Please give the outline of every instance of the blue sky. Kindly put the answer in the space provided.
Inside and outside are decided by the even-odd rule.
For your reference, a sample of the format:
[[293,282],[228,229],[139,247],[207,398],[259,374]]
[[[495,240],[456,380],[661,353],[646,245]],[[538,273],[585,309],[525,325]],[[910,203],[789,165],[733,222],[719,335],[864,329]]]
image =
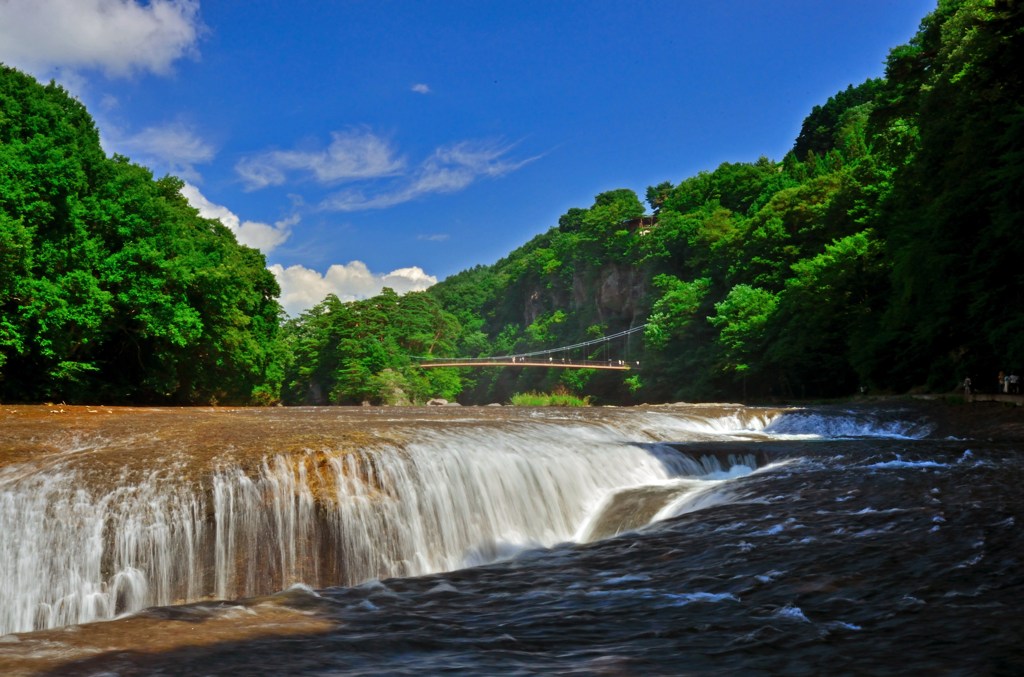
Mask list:
[[262,249],[281,284],[285,308],[294,315],[333,292],[344,300],[374,295],[385,285],[407,292],[477,264],[490,264],[552,225],[570,207],[589,207],[598,192],[630,187],[642,197],[648,185],[675,182],[726,162],[780,159],[791,146],[808,111],[842,88],[883,74],[886,52],[911,37],[935,0],[634,0],[400,1],[259,0],[0,0],[0,61],[62,84],[85,103],[97,121],[106,150],[187,180],[187,197],[206,215],[222,219],[242,241]]

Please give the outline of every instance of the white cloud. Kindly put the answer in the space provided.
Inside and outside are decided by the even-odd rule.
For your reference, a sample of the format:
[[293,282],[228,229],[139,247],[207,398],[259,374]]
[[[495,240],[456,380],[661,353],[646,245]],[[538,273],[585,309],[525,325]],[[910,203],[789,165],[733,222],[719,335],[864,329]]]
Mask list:
[[416,266],[398,269],[384,274],[372,273],[362,261],[352,261],[347,264],[336,264],[331,266],[322,274],[315,270],[299,265],[293,265],[286,268],[279,264],[269,265],[269,270],[274,274],[281,288],[280,302],[289,315],[295,316],[324,300],[328,294],[334,294],[343,302],[364,299],[379,294],[384,287],[392,288],[399,294],[426,289],[436,283],[437,279]]
[[422,234],[418,235],[416,239],[420,241],[439,242],[447,241],[451,236],[448,234],[437,233],[439,234]]
[[188,126],[179,121],[168,125],[147,127],[140,132],[123,138],[113,137],[112,143],[119,148],[127,149],[126,154],[136,158],[146,164],[155,164],[165,167],[167,171],[190,181],[199,181],[199,174],[195,168],[195,164],[208,162],[215,157],[215,149],[202,139]]
[[[78,71],[72,68],[62,67],[56,67],[47,72],[34,72],[29,68],[21,68],[34,75],[41,81],[53,80],[67,91],[69,95],[81,101],[85,101],[90,90],[88,78]],[[7,61],[7,65],[19,67],[17,64]],[[4,61],[2,54],[2,47],[0,47],[0,61]],[[2,7],[2,0],[0,0],[0,7]]]
[[110,76],[119,77],[142,71],[166,74],[177,59],[197,54],[196,43],[204,28],[199,18],[199,0],[152,0],[144,4],[131,0],[0,0],[0,61],[38,74],[56,69],[100,69]]
[[125,140],[127,144],[140,151],[166,160],[185,163],[207,162],[213,158],[214,154],[213,148],[197,136],[192,130],[182,123],[173,123],[164,127],[150,126]]
[[291,234],[291,227],[298,223],[300,217],[296,215],[284,220],[278,221],[272,225],[253,221],[243,221],[226,207],[212,203],[192,184],[186,182],[181,192],[192,206],[196,208],[204,218],[217,219],[235,234],[238,241],[242,244],[260,249],[266,255],[289,238]]
[[379,178],[396,175],[404,169],[405,160],[397,156],[387,140],[367,130],[356,129],[331,133],[331,143],[326,149],[304,150],[272,151],[241,159],[236,165],[236,170],[249,190],[256,190],[267,186],[283,184],[293,172],[310,178],[322,183]]
[[418,83],[411,86],[411,91],[421,94],[430,94],[432,90],[430,88],[427,84],[422,83]]
[[514,161],[505,158],[513,146],[467,141],[439,148],[417,170],[404,184],[375,194],[368,194],[359,190],[340,191],[326,198],[320,205],[325,210],[346,212],[386,208],[410,201],[427,194],[456,192],[467,187],[481,177],[494,178],[510,173],[537,159],[540,156]]
[[101,97],[100,106],[103,110],[108,111],[115,110],[120,107],[120,101],[116,96],[109,94],[105,94]]

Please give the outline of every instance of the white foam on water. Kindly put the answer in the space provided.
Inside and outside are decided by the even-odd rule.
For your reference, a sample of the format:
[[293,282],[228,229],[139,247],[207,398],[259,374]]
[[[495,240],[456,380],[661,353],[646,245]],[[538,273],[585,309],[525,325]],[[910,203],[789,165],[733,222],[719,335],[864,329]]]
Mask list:
[[810,622],[810,621],[799,607],[788,605],[777,610],[773,614],[775,617],[803,622]]
[[[696,408],[684,414],[645,412],[610,418],[611,424],[543,418],[501,426],[466,423],[445,429],[425,428],[405,446],[313,451],[267,456],[252,469],[223,465],[198,483],[164,471],[116,479],[110,489],[91,489],[81,474],[49,459],[45,468],[23,464],[0,472],[0,635],[107,619],[145,608],[214,598],[231,599],[272,594],[312,594],[312,588],[447,571],[578,540],[611,495],[637,487],[678,489],[652,519],[657,520],[733,499],[727,484],[754,470],[755,460],[725,466],[713,458],[696,460],[668,447],[634,441],[700,439],[702,435],[757,431],[769,423],[770,415],[740,411],[710,416]],[[82,443],[68,449],[80,457]]]
[[824,413],[808,411],[783,412],[777,416],[766,426],[765,431],[775,437],[786,439],[810,439],[819,438],[836,439],[859,438],[918,439],[925,437],[930,433],[930,429],[914,422],[898,420],[880,420],[874,417],[861,414],[847,413]]
[[[611,584],[615,584],[631,582],[642,582],[650,580],[650,576],[644,575],[626,574],[628,575],[615,576],[608,578],[604,583]],[[604,574],[609,576],[612,574]]]
[[698,592],[694,593],[672,594],[665,595],[670,601],[673,606],[685,606],[694,603],[715,603],[728,601],[735,602],[740,602],[739,598],[729,593],[719,593]]
[[925,469],[948,468],[948,464],[941,463],[934,461],[925,460],[919,461],[905,461],[897,455],[896,460],[875,463],[866,466],[867,468],[876,469]]
[[853,631],[861,631],[862,627],[855,624],[845,622],[841,621],[833,621],[825,625],[831,629],[837,629]]

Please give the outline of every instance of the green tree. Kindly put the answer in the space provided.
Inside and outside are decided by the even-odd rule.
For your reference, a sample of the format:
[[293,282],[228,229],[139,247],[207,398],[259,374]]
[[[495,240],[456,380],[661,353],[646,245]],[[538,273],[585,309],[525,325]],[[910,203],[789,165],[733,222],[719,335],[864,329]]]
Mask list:
[[707,319],[719,331],[718,342],[723,349],[721,369],[745,377],[762,364],[760,356],[766,348],[767,340],[766,330],[778,303],[777,295],[764,289],[741,284],[732,288],[723,300],[715,304],[715,315]]
[[1019,3],[965,0],[941,2],[908,45],[893,49],[887,63],[886,86],[871,121],[880,141],[887,144],[897,166],[880,212],[879,229],[886,237],[893,266],[894,296],[875,344],[875,372],[881,371],[887,354],[901,356],[891,376],[897,389],[926,384],[934,388],[952,387],[966,372],[990,372],[1024,363],[1024,318],[1008,309],[1019,307],[1024,298],[1022,214],[1019,186],[1024,182],[1024,153],[1022,147],[1024,84],[1018,62],[1024,54],[1024,10]]
[[844,90],[829,98],[824,105],[816,105],[804,120],[792,151],[797,158],[802,160],[812,153],[820,157],[841,145],[849,130],[843,131],[850,124],[849,111],[868,104],[869,110],[886,83],[881,79],[870,79],[855,87],[851,84]]
[[284,371],[283,397],[287,404],[358,404],[365,401],[377,404],[398,404],[421,403],[433,397],[455,398],[462,388],[461,379],[455,369],[422,370],[415,358],[453,355],[462,329],[454,315],[443,310],[437,300],[427,292],[414,292],[401,296],[386,287],[379,296],[343,304],[333,296],[284,325],[283,335],[292,357]]
[[673,336],[679,337],[691,327],[710,290],[711,282],[710,278],[701,278],[688,283],[668,275],[658,275],[653,282],[654,286],[662,291],[661,297],[655,302],[645,330],[645,337],[649,346],[657,348],[664,348]]
[[875,379],[868,371],[858,374],[863,347],[878,328],[875,309],[883,307],[889,291],[888,271],[883,258],[883,245],[870,230],[840,239],[827,246],[821,254],[792,265],[793,274],[778,297],[777,306],[766,328],[767,346],[764,361],[774,372],[776,393],[788,396],[836,396],[854,392],[860,384],[886,388],[884,374]]
[[257,388],[272,398],[275,386],[266,382],[276,356],[275,338],[278,322],[277,285],[259,252],[239,245],[231,233],[218,222],[203,220],[181,195],[182,181],[169,177],[155,181],[149,171],[120,157],[107,158],[100,147],[98,132],[84,107],[56,85],[43,86],[14,69],[0,67],[0,257],[4,264],[0,279],[0,395],[3,399],[129,402],[249,402]]

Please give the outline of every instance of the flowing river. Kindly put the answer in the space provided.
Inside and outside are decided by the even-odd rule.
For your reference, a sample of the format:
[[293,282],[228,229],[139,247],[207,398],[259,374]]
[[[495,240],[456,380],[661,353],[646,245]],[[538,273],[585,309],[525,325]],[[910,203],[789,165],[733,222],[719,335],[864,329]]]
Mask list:
[[1020,674],[1024,669],[1024,463],[1020,442],[950,437],[914,408],[758,408],[723,404],[579,409],[459,408],[133,409],[59,406],[0,406],[0,674],[317,674],[344,675],[515,674],[643,675],[712,674]]

